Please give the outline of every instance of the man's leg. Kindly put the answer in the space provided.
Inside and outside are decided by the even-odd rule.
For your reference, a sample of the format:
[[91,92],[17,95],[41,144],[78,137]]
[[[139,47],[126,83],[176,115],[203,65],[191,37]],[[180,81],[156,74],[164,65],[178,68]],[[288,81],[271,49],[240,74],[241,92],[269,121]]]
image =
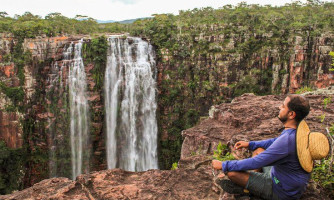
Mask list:
[[[257,148],[256,150],[252,152],[252,157],[254,157],[261,153],[262,152],[266,150],[262,148]],[[257,172],[262,172],[263,171],[261,167],[260,169],[255,169],[252,171]]]
[[227,173],[229,179],[221,179],[218,184],[221,185],[222,189],[227,192],[233,194],[242,194],[246,192],[247,190],[252,194],[267,200],[272,200],[273,198],[272,187],[272,181],[270,176],[271,175],[267,173],[251,172],[228,172],[228,175]]
[[228,172],[227,175],[230,180],[238,185],[243,187],[244,188],[245,188],[249,179],[249,172]]
[[[245,188],[249,179],[249,172],[228,172],[227,175],[230,180],[238,185],[243,187]],[[254,157],[256,156],[265,150],[266,149],[261,148],[257,148],[256,150],[252,152],[252,157]],[[262,169],[256,169],[253,171],[258,172],[262,171]]]
[[266,150],[262,148],[258,148],[252,152],[252,157],[254,157],[261,153],[262,152]]
[[[227,175],[230,180],[231,181],[238,186],[240,186],[243,188],[247,188],[245,187],[249,185],[248,184],[250,176],[250,172],[239,172],[233,171],[235,172],[228,172]],[[225,189],[223,186],[223,189],[231,191],[235,191],[234,190],[228,189],[230,187],[234,187],[233,184],[226,182],[228,180],[222,180],[222,183],[225,182]],[[262,148],[258,148],[252,153],[252,157],[254,157],[258,155],[259,154],[265,150]],[[262,171],[262,169],[255,169],[257,170],[253,170],[256,172]],[[236,190],[236,191],[240,191],[241,190]]]

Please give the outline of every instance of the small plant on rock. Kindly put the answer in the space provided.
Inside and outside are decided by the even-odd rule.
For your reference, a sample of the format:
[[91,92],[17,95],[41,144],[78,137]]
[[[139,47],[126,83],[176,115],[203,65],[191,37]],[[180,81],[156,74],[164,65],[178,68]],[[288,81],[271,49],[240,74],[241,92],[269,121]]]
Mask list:
[[178,163],[176,162],[172,164],[172,166],[171,170],[175,170],[178,169]]
[[214,150],[214,153],[213,158],[220,161],[233,160],[235,160],[235,158],[228,150],[228,148],[226,144],[221,144],[221,142],[219,142],[219,143],[216,150]]
[[308,92],[313,91],[313,89],[307,86],[305,86],[299,89],[294,93],[298,94],[302,94]]

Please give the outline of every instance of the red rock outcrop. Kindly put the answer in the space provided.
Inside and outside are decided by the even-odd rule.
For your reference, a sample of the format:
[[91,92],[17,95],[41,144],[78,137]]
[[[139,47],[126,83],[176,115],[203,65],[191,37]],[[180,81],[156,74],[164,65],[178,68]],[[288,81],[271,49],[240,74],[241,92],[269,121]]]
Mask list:
[[76,181],[72,181],[66,178],[56,178],[44,180],[25,190],[8,195],[0,196],[0,200],[43,199],[61,199],[65,200],[80,199],[87,199],[91,200],[96,199],[160,199],[178,199],[182,200],[189,199],[219,199],[219,192],[217,195],[217,190],[213,190],[214,186],[212,180],[213,176],[210,170],[201,168],[196,170],[188,169],[181,169],[169,171],[151,170],[144,172],[129,172],[118,169],[96,172],[86,175],[81,175],[77,177]]
[[[193,157],[210,156],[216,148],[219,142],[226,144],[233,144],[239,140],[260,140],[275,137],[279,135],[283,126],[277,117],[278,116],[279,108],[286,96],[276,96],[272,95],[266,96],[256,96],[252,94],[246,94],[236,98],[230,103],[224,103],[220,105],[213,106],[209,112],[209,118],[199,123],[199,125],[183,131],[182,133],[184,140],[182,147],[181,156],[179,163],[182,166],[184,162]],[[328,97],[334,98],[334,95],[307,95],[311,105],[311,110],[306,119],[311,129],[325,133],[325,129],[327,125],[334,121],[334,103],[328,104],[325,110],[323,103],[323,100]],[[323,123],[321,122],[321,118],[322,114],[326,116]]]

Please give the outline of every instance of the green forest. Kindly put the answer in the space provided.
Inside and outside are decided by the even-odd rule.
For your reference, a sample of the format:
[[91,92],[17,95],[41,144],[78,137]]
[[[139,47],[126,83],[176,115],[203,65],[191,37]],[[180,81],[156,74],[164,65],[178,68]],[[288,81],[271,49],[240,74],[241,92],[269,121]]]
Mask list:
[[[170,47],[174,42],[174,40],[183,40],[192,39],[193,33],[195,31],[208,29],[211,25],[215,25],[224,27],[223,33],[226,34],[237,31],[233,29],[239,28],[238,32],[247,31],[251,31],[255,34],[260,35],[264,33],[271,32],[277,36],[283,33],[282,28],[286,31],[309,31],[314,35],[319,35],[325,30],[333,30],[334,26],[334,20],[333,15],[334,4],[330,2],[321,2],[312,0],[305,4],[296,2],[279,7],[252,5],[241,3],[236,6],[226,5],[219,9],[205,8],[182,11],[179,11],[179,15],[165,14],[158,14],[146,19],[138,20],[131,24],[110,23],[106,24],[98,24],[95,19],[86,16],[78,15],[74,18],[69,18],[64,16],[60,13],[50,13],[44,18],[29,12],[10,18],[5,11],[0,12],[0,33],[12,33],[15,37],[34,38],[40,35],[45,35],[49,37],[67,34],[87,34],[110,33],[119,33],[128,32],[134,36],[139,36],[151,38],[152,43],[160,47]],[[174,47],[177,51],[181,47]]]

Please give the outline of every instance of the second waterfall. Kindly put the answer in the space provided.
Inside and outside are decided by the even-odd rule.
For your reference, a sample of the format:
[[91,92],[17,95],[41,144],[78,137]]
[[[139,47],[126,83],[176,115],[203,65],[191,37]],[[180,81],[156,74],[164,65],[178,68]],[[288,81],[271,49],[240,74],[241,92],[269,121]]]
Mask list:
[[156,75],[155,56],[151,45],[139,38],[116,36],[112,36],[108,39],[110,46],[108,52],[107,63],[104,82],[105,94],[106,127],[107,135],[107,158],[108,170],[116,167],[131,171],[141,171],[158,168],[157,153],[157,130],[156,111],[157,107],[155,94],[156,92]]

